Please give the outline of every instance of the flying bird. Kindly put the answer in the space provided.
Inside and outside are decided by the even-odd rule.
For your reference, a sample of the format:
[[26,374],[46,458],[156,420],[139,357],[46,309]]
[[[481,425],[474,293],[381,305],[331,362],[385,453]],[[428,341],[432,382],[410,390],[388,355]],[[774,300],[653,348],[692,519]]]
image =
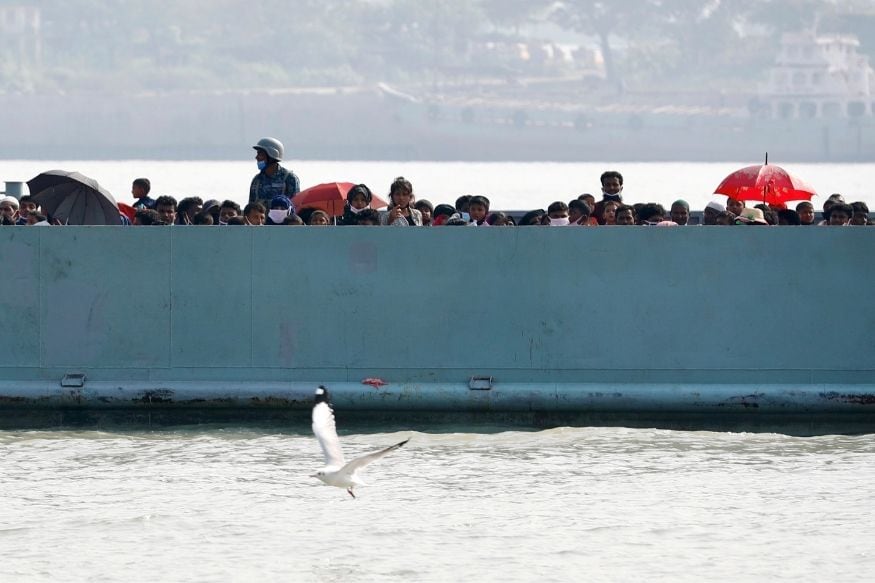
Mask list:
[[401,447],[409,441],[408,439],[379,451],[354,459],[347,463],[344,457],[336,430],[335,418],[328,391],[324,386],[320,385],[315,392],[315,402],[312,411],[312,427],[315,435],[322,449],[325,459],[325,468],[313,475],[324,483],[328,485],[346,489],[350,496],[355,497],[353,490],[355,486],[366,485],[358,475],[359,470],[389,453]]

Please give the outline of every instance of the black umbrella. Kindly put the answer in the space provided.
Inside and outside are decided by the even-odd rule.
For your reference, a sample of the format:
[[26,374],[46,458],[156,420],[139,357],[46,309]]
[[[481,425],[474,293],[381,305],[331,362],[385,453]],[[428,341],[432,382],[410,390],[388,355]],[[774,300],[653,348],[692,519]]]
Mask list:
[[60,170],[52,170],[40,174],[27,182],[33,200],[53,219],[69,225],[120,225],[121,221],[117,204],[112,195],[94,180],[79,173]]

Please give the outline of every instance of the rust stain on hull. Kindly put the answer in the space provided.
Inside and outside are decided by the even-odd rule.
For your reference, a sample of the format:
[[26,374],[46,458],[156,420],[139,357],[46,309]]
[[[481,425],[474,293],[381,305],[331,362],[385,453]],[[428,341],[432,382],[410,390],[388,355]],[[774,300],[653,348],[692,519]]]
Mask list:
[[871,393],[852,393],[844,394],[836,392],[829,392],[827,393],[821,393],[820,397],[827,400],[860,405],[875,405],[875,394]]

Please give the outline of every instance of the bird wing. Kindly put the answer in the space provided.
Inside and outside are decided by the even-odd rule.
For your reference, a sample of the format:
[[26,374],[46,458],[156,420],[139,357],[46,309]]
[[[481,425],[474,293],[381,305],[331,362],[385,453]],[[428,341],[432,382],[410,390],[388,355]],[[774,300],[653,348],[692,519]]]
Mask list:
[[323,451],[325,459],[326,466],[331,466],[339,468],[343,466],[345,461],[336,430],[335,417],[329,402],[324,401],[315,403],[312,412],[312,425],[313,431]]
[[408,439],[379,451],[366,455],[362,456],[351,461],[343,467],[342,471],[351,474],[366,465],[377,460],[404,445],[410,440]]

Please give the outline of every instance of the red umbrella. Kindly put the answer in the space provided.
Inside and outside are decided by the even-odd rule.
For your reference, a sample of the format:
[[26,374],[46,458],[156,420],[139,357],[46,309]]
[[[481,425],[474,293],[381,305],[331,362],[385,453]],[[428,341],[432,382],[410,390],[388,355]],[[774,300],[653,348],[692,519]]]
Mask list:
[[762,165],[749,166],[736,171],[727,176],[715,190],[715,194],[722,194],[738,200],[764,202],[771,205],[785,204],[789,201],[810,200],[816,193],[814,189],[779,166],[769,165],[767,156],[766,163]]
[[132,206],[125,203],[118,202],[117,205],[120,213],[122,214],[130,220],[133,221],[136,214],[136,210]]
[[[348,182],[330,182],[316,185],[301,191],[292,199],[296,209],[309,208],[320,209],[332,216],[339,216],[343,214],[348,192],[355,184]],[[386,207],[388,203],[374,194],[370,206],[374,208]]]

